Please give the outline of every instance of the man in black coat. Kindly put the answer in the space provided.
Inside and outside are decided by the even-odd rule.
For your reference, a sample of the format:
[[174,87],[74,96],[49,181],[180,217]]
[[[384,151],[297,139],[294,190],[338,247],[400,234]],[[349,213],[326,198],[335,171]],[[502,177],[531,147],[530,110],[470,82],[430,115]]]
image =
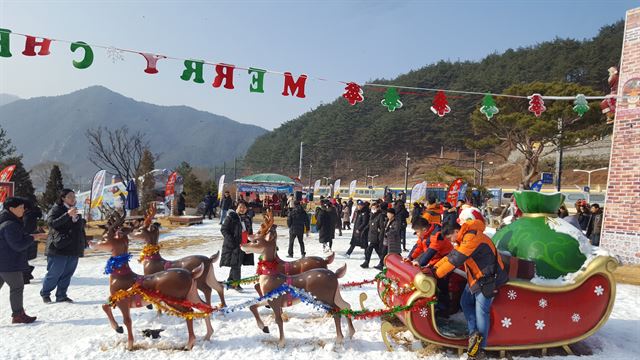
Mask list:
[[186,201],[185,196],[188,195],[184,192],[181,192],[178,197],[177,201],[177,205],[178,215],[181,216],[185,214],[186,206]]
[[[229,274],[228,281],[236,281],[241,279],[241,265],[254,265],[254,261],[253,254],[247,254],[241,250],[240,246],[248,241],[248,236],[253,234],[251,218],[247,214],[248,209],[247,203],[243,201],[239,201],[236,211],[230,210],[227,215],[221,228],[221,232],[224,238],[223,242],[220,266],[231,267]],[[232,287],[239,291],[243,289],[238,285]]]
[[366,249],[368,244],[367,244],[369,220],[370,217],[369,204],[368,202],[360,202],[357,206],[356,217],[355,217],[353,234],[350,242],[350,246],[346,253],[346,257],[350,257],[351,253],[352,253],[356,246]]
[[233,209],[233,200],[230,195],[230,191],[225,191],[224,195],[220,202],[221,211],[220,224],[223,224],[228,212]]
[[457,223],[458,213],[457,209],[453,207],[450,203],[446,202],[444,202],[443,206],[444,210],[442,223],[442,227],[448,226],[452,227]]
[[371,214],[369,218],[368,235],[367,239],[368,241],[368,245],[365,251],[365,259],[364,263],[360,265],[363,268],[368,268],[373,251],[375,251],[379,258],[382,259],[381,246],[383,238],[386,219],[386,214],[380,210],[380,205],[374,202],[371,206]]
[[323,250],[326,252],[331,250],[334,236],[335,232],[335,225],[332,217],[329,211],[328,204],[328,200],[323,200],[321,204],[323,206],[317,210],[316,217],[316,225],[319,232],[319,242],[323,244]]
[[47,258],[47,271],[40,294],[44,303],[51,303],[50,293],[56,288],[56,302],[73,302],[67,295],[67,290],[80,258],[84,255],[84,250],[86,246],[85,231],[85,221],[80,215],[76,206],[76,200],[75,193],[69,189],[63,189],[57,203],[53,206],[48,215],[48,220],[49,231],[45,254]]
[[288,257],[293,257],[293,251],[294,241],[297,237],[300,246],[301,256],[305,258],[305,248],[303,238],[304,233],[310,229],[310,222],[307,214],[302,207],[299,201],[296,200],[293,209],[288,215],[287,222],[290,238],[289,237]]
[[385,223],[384,230],[382,248],[382,256],[378,265],[374,267],[382,272],[384,265],[384,259],[387,254],[401,254],[401,242],[399,232],[399,227],[397,219],[395,217],[395,208],[390,208],[386,210],[386,215],[387,219]]
[[406,247],[406,235],[407,219],[410,215],[405,206],[405,203],[401,200],[397,200],[395,206],[396,216],[398,223],[399,229],[399,233],[402,245],[402,251],[408,251]]
[[[28,234],[33,234],[38,232],[38,220],[42,218],[43,216],[42,212],[38,206],[25,198],[25,210],[23,218],[22,217],[25,232]],[[35,268],[34,266],[29,265],[27,270],[23,273],[24,284],[30,284],[30,280],[34,279],[32,273]],[[37,250],[38,244],[34,241],[29,248],[27,252],[28,256],[28,260],[34,260],[37,256]]]
[[12,323],[33,323],[37,318],[26,315],[23,306],[23,293],[24,289],[23,272],[28,269],[27,254],[28,249],[34,242],[33,237],[24,231],[23,224],[21,219],[24,214],[26,200],[12,197],[7,199],[4,204],[4,208],[0,213],[0,290],[6,282],[10,289],[10,301],[12,312]]
[[207,217],[210,221],[214,215],[214,197],[209,190],[205,196],[203,200],[205,208],[204,215],[203,217]]
[[334,206],[335,211],[337,215],[336,227],[339,233],[339,236],[342,236],[342,220],[341,222],[342,216],[342,212],[343,208],[342,206],[341,199],[338,197]]

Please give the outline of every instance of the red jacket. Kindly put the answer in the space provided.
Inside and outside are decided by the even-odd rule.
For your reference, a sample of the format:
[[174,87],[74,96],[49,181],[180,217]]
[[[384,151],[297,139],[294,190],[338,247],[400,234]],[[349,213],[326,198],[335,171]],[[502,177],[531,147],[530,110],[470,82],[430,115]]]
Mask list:
[[443,236],[439,230],[438,232],[432,235],[427,243],[427,247],[423,249],[423,253],[417,259],[421,267],[422,266],[430,266],[434,265],[439,262],[442,258],[446,257],[453,249],[453,244]]

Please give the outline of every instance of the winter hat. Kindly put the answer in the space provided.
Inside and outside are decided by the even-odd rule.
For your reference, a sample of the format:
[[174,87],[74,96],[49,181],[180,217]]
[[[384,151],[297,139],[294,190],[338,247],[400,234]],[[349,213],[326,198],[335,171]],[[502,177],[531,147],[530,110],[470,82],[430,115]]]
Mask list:
[[458,224],[462,224],[469,220],[480,220],[484,222],[485,222],[485,220],[480,211],[480,210],[474,207],[473,207],[468,206],[463,208],[459,215],[458,220]]

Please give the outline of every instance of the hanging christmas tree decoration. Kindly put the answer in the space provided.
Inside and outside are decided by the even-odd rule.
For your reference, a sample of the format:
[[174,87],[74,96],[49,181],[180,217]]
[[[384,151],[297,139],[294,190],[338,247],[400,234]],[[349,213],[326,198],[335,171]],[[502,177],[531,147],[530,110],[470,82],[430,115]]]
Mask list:
[[124,60],[123,51],[112,46],[107,49],[107,57],[112,60],[113,63],[116,63],[118,61],[122,61]]
[[528,110],[534,113],[536,117],[538,117],[547,109],[545,108],[543,99],[541,95],[536,93],[530,96],[529,106]]
[[434,98],[432,108],[431,106],[431,111],[438,115],[440,117],[442,117],[451,111],[450,107],[448,106],[448,102],[444,91],[439,90],[436,94]]
[[392,112],[399,108],[403,106],[402,102],[400,100],[399,94],[395,88],[388,88],[386,92],[385,91],[384,99],[380,102],[383,106],[387,107],[389,112]]
[[345,91],[342,96],[348,101],[350,105],[354,105],[358,102],[362,102],[364,99],[363,95],[363,91],[359,85],[355,83],[351,82],[345,87]]
[[584,94],[578,94],[575,99],[574,104],[573,110],[581,117],[589,110],[589,106],[585,96]]
[[488,94],[486,94],[483,99],[483,104],[480,109],[480,112],[486,116],[488,121],[489,120],[500,111],[498,109],[492,96]]

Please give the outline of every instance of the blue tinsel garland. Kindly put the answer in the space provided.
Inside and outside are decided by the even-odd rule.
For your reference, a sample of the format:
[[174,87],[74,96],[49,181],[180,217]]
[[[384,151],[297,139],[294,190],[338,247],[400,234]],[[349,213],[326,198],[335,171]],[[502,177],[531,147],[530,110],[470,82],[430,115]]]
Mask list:
[[304,290],[283,283],[282,285],[261,297],[236,305],[230,306],[220,309],[220,312],[226,314],[266,301],[275,299],[283,295],[288,294],[306,304],[311,305],[316,309],[328,312],[333,311],[332,307],[320,301],[316,300],[314,296]]
[[105,267],[104,274],[108,275],[112,273],[115,269],[120,269],[123,265],[127,264],[130,260],[132,256],[130,253],[126,253],[118,256],[113,256],[109,258]]

